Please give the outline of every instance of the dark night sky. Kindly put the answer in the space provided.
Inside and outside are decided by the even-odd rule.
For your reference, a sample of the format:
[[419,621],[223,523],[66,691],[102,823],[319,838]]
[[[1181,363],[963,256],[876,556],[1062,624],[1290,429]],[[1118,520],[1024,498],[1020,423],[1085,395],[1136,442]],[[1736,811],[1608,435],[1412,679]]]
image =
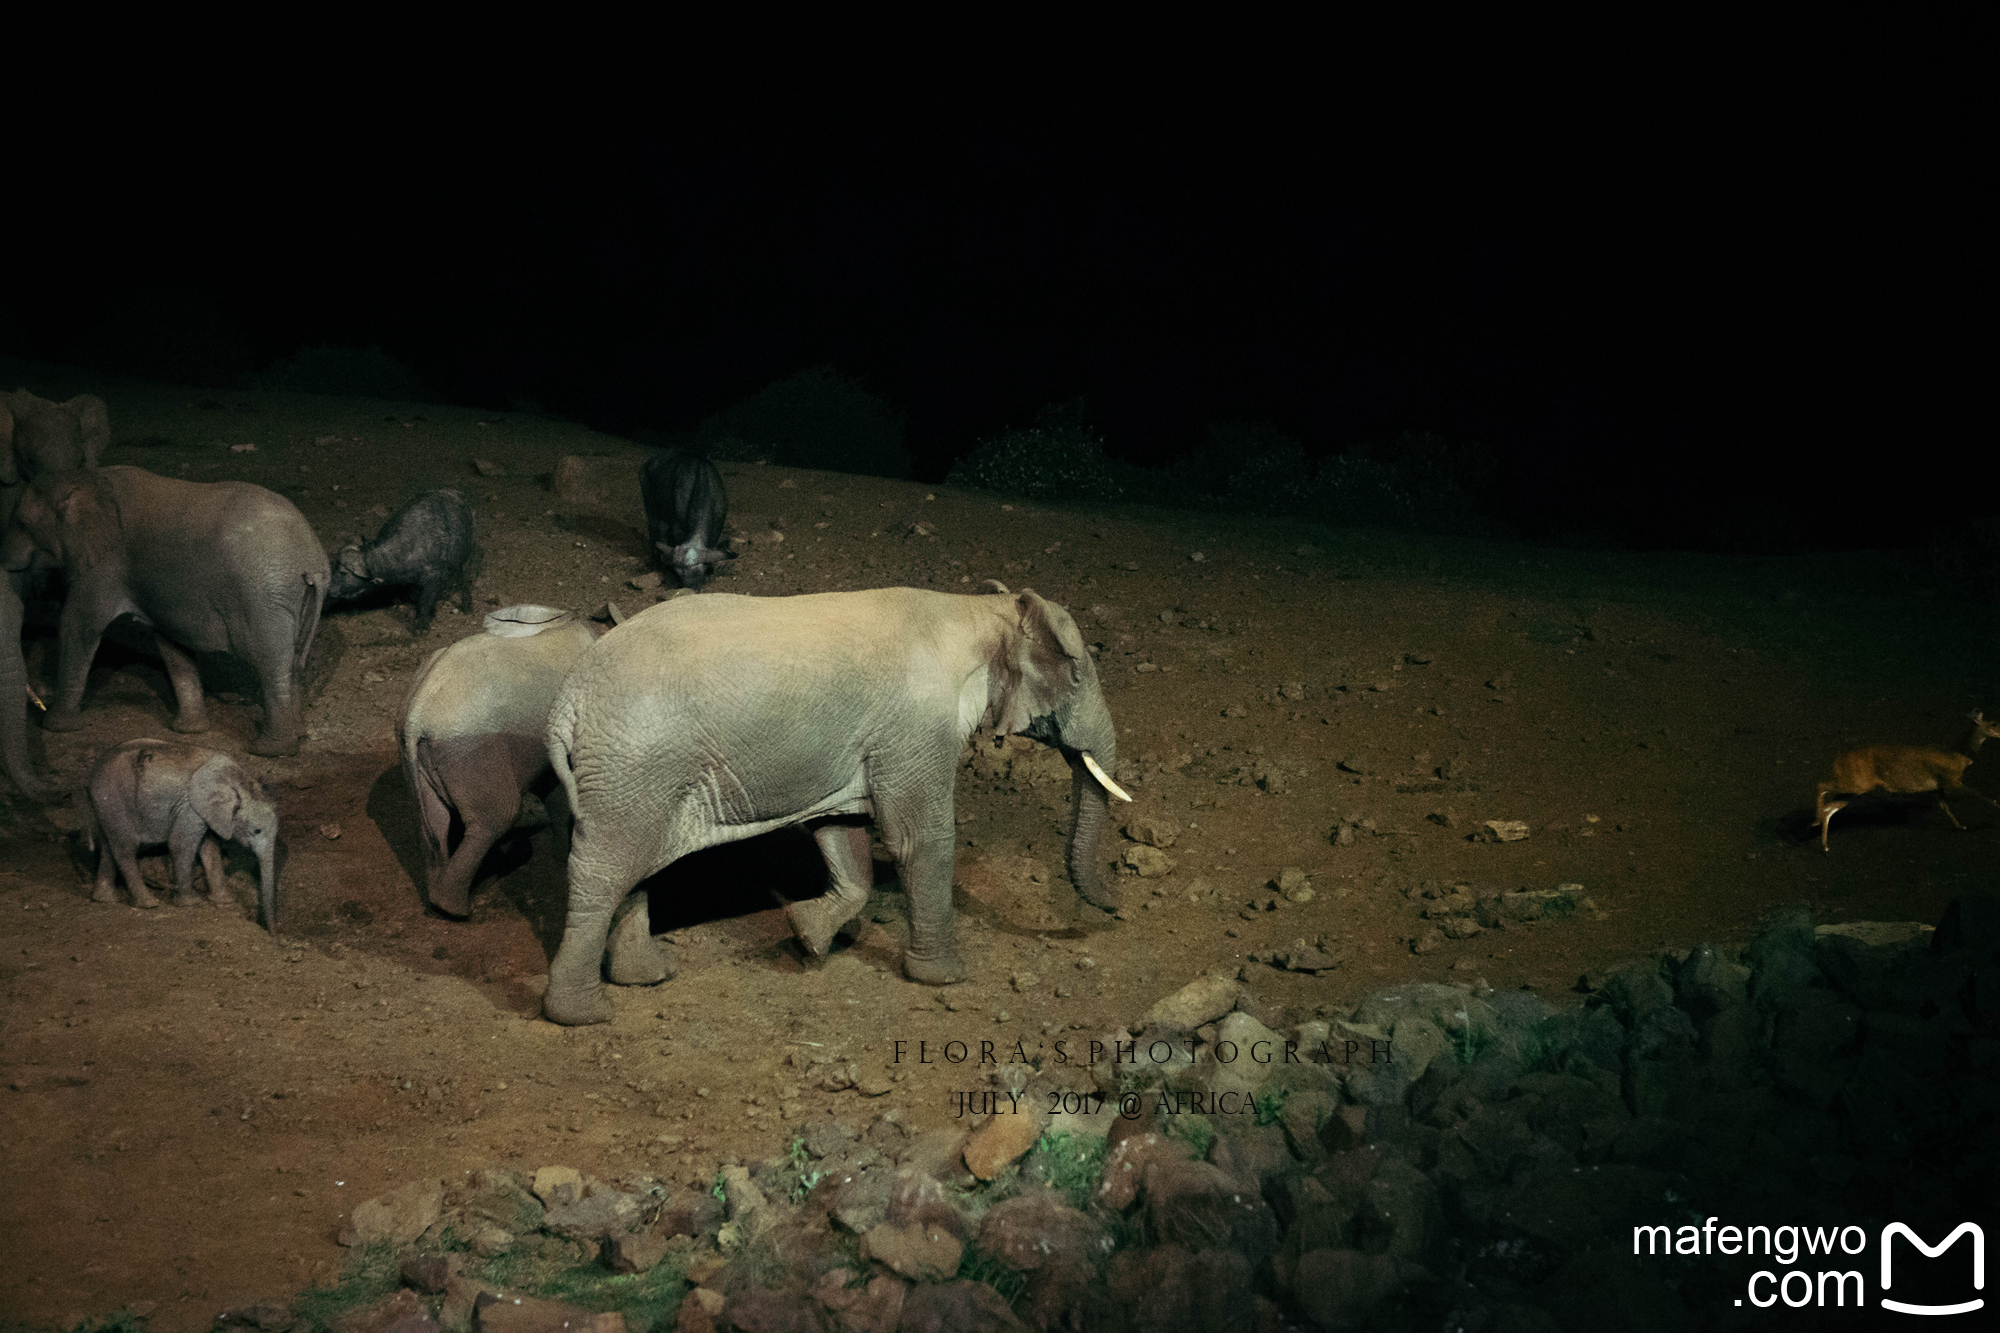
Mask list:
[[336,117],[290,127],[281,152],[252,141],[241,108],[80,129],[34,208],[14,208],[22,265],[4,298],[0,349],[58,360],[104,360],[93,333],[142,287],[196,292],[220,314],[217,357],[259,363],[315,343],[380,344],[456,401],[499,407],[522,395],[607,430],[682,429],[774,377],[829,362],[906,409],[921,475],[933,477],[985,433],[1028,421],[1041,404],[1087,393],[1112,451],[1137,462],[1168,460],[1221,420],[1268,420],[1321,452],[1415,428],[1484,441],[1506,462],[1511,511],[1531,531],[1609,529],[1639,541],[1688,541],[1719,513],[1795,514],[1811,541],[1840,545],[1911,541],[1962,486],[1946,458],[1969,443],[1990,454],[1983,417],[1991,223],[1983,98],[1950,69],[1846,78],[1841,67],[1790,85],[1710,70],[1614,100],[1602,87],[1380,104],[1363,114],[1298,97],[1135,100],[1089,114],[975,97],[979,112],[927,104],[843,114],[614,115],[587,133],[465,113],[375,131]]

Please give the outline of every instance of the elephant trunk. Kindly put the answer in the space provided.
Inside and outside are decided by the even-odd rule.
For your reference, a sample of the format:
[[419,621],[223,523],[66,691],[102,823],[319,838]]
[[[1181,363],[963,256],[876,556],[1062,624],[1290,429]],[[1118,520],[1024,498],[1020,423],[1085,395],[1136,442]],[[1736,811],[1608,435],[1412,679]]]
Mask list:
[[258,858],[260,871],[260,904],[269,933],[274,942],[279,938],[275,918],[275,891],[277,867],[275,836],[252,844]]
[[35,774],[27,745],[27,722],[30,705],[22,642],[23,605],[10,579],[0,574],[0,766],[23,794],[35,802],[47,802],[53,793]]
[[1117,887],[1104,879],[1097,856],[1109,819],[1109,793],[1084,764],[1083,755],[1089,755],[1107,774],[1116,771],[1116,730],[1101,698],[1092,687],[1080,702],[1077,711],[1062,727],[1063,748],[1071,765],[1074,819],[1067,849],[1067,865],[1074,888],[1085,901],[1105,911],[1117,910],[1123,898]]

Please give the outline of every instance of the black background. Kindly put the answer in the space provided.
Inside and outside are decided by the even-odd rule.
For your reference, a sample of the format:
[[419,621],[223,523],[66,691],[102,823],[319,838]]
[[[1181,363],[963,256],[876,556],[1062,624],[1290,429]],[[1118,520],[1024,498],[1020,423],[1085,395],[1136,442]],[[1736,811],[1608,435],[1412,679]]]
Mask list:
[[933,480],[982,437],[1081,394],[1115,456],[1162,464],[1198,445],[1213,422],[1267,420],[1321,454],[1419,429],[1486,444],[1503,462],[1505,515],[1528,535],[1601,534],[1636,545],[1888,546],[1920,541],[1943,520],[1977,510],[1988,445],[1990,166],[1977,44],[1962,35],[1853,32],[1828,51],[1729,59],[1724,33],[1701,61],[1487,69],[1485,79],[1348,85],[1335,67],[1218,83],[1201,75],[1082,94],[1060,80],[804,94],[586,100],[441,89],[435,102],[397,102],[378,82],[185,98],[170,93],[47,115],[9,207],[13,274],[0,301],[0,351],[220,385],[307,345],[379,345],[449,400],[499,409],[526,399],[611,432],[683,430],[773,378],[828,363],[906,410],[918,476]]

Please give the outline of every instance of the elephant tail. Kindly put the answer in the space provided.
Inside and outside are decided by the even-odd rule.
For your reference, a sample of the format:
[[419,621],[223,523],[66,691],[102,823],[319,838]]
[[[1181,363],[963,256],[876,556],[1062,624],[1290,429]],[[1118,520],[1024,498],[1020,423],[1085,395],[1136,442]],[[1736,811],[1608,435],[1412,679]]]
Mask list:
[[312,646],[327,590],[310,570],[303,574],[304,587],[295,624],[295,636],[293,660],[296,669],[302,671]]
[[433,888],[449,859],[449,839],[453,808],[437,772],[429,737],[424,737],[403,749],[403,765],[407,782],[417,803],[430,883]]
[[563,787],[573,821],[580,818],[576,780],[571,762],[571,754],[577,718],[577,706],[574,695],[569,690],[561,690],[551,710],[546,735],[547,752],[552,767]]

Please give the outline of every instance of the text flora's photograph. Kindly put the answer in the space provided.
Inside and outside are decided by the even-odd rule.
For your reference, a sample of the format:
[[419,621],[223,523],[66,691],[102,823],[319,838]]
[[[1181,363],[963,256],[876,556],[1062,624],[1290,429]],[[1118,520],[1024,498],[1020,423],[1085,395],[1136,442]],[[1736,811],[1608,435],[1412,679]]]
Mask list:
[[80,139],[15,221],[24,262],[0,289],[0,1010],[1,1328],[11,1333],[473,1329],[1722,1329],[1981,1309],[2000,1051],[2000,789],[1977,762],[2000,722],[1993,615],[2000,512],[1959,474],[1982,440],[1985,203],[1973,83],[1938,62],[1914,93],[1859,78],[1803,99],[1724,77],[1710,96],[1355,120],[1249,100],[1079,121],[1048,113],[740,120],[582,136],[470,135],[443,152],[302,123],[292,152],[197,162],[168,121]]

